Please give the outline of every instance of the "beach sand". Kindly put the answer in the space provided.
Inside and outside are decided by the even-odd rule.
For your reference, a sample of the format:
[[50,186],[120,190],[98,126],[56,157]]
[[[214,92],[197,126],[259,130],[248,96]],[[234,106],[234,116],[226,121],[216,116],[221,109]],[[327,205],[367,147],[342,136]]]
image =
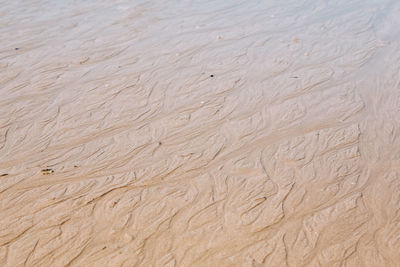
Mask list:
[[0,3],[0,266],[219,266],[311,266],[400,266],[400,2],[393,0],[205,1],[119,1],[115,0],[81,1],[17,0]]

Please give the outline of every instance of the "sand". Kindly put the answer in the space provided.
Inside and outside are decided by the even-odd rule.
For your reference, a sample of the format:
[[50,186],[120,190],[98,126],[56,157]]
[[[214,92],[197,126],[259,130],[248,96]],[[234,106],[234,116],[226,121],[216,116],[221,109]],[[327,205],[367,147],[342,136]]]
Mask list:
[[185,1],[117,0],[81,1],[17,0],[0,3],[0,266],[279,266],[400,266],[400,2],[393,0]]

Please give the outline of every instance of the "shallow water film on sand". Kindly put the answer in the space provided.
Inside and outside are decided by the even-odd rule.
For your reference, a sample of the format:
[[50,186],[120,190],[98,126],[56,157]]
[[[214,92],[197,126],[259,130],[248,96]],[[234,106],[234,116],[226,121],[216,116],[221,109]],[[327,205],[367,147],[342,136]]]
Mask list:
[[218,266],[292,267],[303,266],[400,266],[400,1],[376,0],[201,1],[109,0],[88,1],[2,0],[0,11],[0,266]]

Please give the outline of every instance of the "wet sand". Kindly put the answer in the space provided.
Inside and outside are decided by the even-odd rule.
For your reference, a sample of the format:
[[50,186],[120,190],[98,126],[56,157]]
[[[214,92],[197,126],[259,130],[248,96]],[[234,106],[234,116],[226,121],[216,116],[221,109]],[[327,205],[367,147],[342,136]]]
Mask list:
[[208,1],[71,1],[1,1],[0,16],[0,266],[312,266],[400,266],[400,3],[394,0]]

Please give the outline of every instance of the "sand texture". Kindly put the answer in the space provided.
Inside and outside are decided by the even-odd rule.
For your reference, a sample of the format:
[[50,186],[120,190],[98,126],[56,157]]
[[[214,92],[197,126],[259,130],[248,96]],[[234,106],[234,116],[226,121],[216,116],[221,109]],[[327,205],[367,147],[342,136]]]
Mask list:
[[279,267],[400,266],[400,2],[396,0],[298,0],[278,1],[142,0],[122,1],[112,0],[84,1],[62,0],[0,0],[0,266],[10,267],[29,266],[154,266]]

